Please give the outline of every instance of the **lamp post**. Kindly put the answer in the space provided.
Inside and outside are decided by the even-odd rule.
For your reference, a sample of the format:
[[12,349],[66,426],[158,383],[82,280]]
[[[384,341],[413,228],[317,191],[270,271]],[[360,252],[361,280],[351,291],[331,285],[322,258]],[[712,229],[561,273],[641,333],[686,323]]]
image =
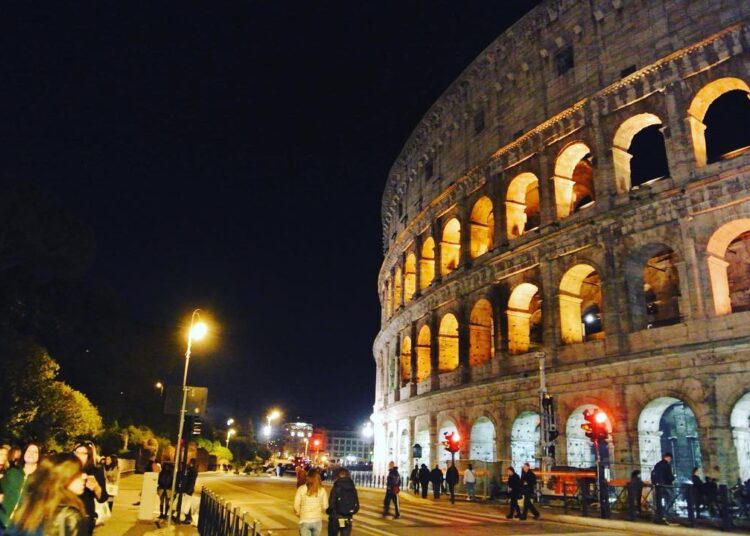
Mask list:
[[266,416],[267,424],[264,430],[264,433],[268,439],[270,444],[270,440],[272,432],[272,427],[271,422],[281,416],[281,412],[277,409],[274,409]]
[[164,386],[162,382],[161,381],[157,381],[154,388],[159,389],[160,393],[160,396],[163,396],[164,388]]
[[236,430],[231,428],[227,430],[226,445],[228,449],[229,447],[230,437],[236,434]]
[[206,334],[208,329],[205,323],[200,320],[200,309],[196,309],[192,312],[190,327],[187,340],[187,347],[185,355],[185,365],[182,385],[183,395],[181,408],[177,442],[175,453],[175,469],[171,487],[170,504],[167,528],[168,530],[171,526],[173,510],[175,503],[176,476],[179,469],[179,463],[181,452],[181,448],[186,410],[187,388],[187,378],[193,340],[201,340]]

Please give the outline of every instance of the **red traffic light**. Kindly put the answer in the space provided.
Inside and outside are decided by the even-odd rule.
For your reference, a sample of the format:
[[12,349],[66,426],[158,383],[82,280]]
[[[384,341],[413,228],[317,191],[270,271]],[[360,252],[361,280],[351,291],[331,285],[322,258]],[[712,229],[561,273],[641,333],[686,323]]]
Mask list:
[[460,450],[460,435],[456,432],[445,432],[444,435],[447,440],[442,442],[448,452],[455,453]]
[[585,432],[585,434],[589,439],[601,441],[606,440],[609,433],[607,427],[608,419],[607,414],[596,408],[592,410],[587,409],[583,411],[583,416],[586,422],[580,425]]

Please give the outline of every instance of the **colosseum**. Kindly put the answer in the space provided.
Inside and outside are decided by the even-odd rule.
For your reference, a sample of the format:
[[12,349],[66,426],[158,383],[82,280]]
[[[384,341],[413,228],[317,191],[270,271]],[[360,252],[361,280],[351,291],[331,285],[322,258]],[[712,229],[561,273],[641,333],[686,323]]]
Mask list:
[[[462,439],[458,459],[510,464],[539,463],[540,413],[540,358],[544,357],[548,391],[554,396],[557,427],[556,464],[575,467],[593,466],[594,452],[581,427],[584,409],[598,408],[606,414],[613,471],[643,468],[645,479],[664,451],[673,452],[677,476],[685,480],[696,465],[725,484],[750,478],[750,2],[739,0],[546,0],[534,8],[483,51],[432,106],[414,130],[391,169],[382,200],[384,260],[377,280],[383,319],[373,347],[377,370],[373,423],[375,471],[382,472],[390,459],[406,471],[417,461],[434,466],[450,457],[442,446],[444,431],[457,431]],[[413,444],[423,447],[420,460],[413,459]]]

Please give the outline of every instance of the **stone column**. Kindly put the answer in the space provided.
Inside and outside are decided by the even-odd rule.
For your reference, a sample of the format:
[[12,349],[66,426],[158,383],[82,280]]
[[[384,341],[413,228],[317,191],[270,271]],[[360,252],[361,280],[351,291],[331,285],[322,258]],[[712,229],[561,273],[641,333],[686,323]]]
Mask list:
[[559,220],[569,216],[571,211],[573,196],[574,181],[568,178],[557,176],[553,176],[555,203],[555,208],[556,218]]
[[531,314],[527,312],[511,310],[506,310],[508,322],[508,350],[510,354],[519,353],[524,353],[528,351],[530,343],[530,320]]
[[470,215],[471,207],[468,206],[466,197],[460,201],[457,217],[460,223],[460,246],[459,259],[457,269],[464,266],[469,267],[472,263],[470,248],[471,248],[471,230]]
[[440,218],[437,221],[433,222],[432,229],[432,234],[434,241],[434,255],[435,259],[434,270],[434,276],[433,281],[438,284],[442,278],[442,231]]
[[429,425],[430,447],[428,468],[434,467],[438,460],[439,450],[442,446],[439,438],[437,438],[437,415],[431,411],[429,414]]

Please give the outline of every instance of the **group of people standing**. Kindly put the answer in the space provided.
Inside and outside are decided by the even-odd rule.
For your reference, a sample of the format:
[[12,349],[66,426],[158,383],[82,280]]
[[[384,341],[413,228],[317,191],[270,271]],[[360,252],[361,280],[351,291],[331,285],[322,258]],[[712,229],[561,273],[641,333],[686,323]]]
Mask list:
[[[410,485],[412,490],[415,494],[421,492],[422,498],[427,498],[429,487],[431,483],[434,498],[439,499],[442,493],[446,493],[450,495],[451,503],[455,503],[455,489],[461,478],[457,469],[452,461],[444,476],[442,471],[437,464],[431,471],[426,464],[416,465],[410,475]],[[463,481],[467,494],[468,500],[475,500],[475,492],[476,477],[472,464],[469,464],[463,475]]]
[[21,449],[15,449],[7,445],[0,445],[0,533],[9,536],[39,536],[49,534],[64,536],[83,536],[92,534],[98,520],[111,513],[114,499],[119,489],[119,470],[116,457],[108,456],[99,461],[94,445],[89,442],[78,443],[71,453],[44,453],[41,444],[30,442]]

